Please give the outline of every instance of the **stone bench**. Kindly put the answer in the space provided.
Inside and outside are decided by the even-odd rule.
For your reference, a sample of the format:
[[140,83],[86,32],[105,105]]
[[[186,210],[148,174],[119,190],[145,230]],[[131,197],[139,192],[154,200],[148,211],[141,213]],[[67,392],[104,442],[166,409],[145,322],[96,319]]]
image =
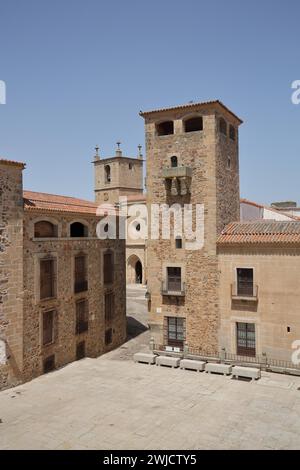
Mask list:
[[134,358],[134,362],[138,362],[150,364],[155,364],[156,358],[157,356],[153,354],[138,352],[140,353],[135,353],[133,357]]
[[215,363],[207,363],[205,366],[205,372],[210,373],[216,373],[226,375],[230,375],[232,371],[232,366],[230,365]]
[[200,371],[204,371],[206,363],[202,361],[186,359],[182,359],[180,362],[180,369],[186,369]]
[[258,379],[261,377],[261,373],[260,369],[256,368],[247,367],[241,366],[234,366],[232,369],[232,374],[235,378],[242,377],[247,378],[251,378],[253,382],[253,380]]
[[158,356],[156,360],[156,365],[159,366],[168,366],[173,368],[177,368],[178,367],[180,362],[180,358],[173,357],[169,356]]

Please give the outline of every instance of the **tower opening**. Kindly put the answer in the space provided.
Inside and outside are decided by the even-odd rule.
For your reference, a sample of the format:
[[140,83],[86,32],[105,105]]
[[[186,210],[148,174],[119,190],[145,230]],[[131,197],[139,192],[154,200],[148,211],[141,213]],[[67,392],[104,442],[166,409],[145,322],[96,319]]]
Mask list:
[[140,261],[138,260],[135,265],[135,282],[138,284],[142,284],[142,265]]
[[157,135],[160,136],[174,134],[174,125],[173,121],[165,121],[156,125],[156,127]]

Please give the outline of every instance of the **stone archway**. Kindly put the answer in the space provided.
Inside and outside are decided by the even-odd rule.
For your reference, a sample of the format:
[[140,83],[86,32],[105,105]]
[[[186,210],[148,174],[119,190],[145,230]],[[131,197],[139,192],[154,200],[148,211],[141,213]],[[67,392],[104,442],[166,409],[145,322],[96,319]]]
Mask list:
[[140,259],[137,255],[133,254],[128,258],[127,263],[127,283],[130,284],[142,284],[143,282],[143,267],[142,263]]

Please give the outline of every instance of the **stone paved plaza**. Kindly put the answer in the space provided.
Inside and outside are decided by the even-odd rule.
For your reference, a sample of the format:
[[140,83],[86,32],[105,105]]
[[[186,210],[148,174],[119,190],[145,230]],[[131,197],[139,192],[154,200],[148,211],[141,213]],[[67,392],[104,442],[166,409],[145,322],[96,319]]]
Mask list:
[[145,328],[145,308],[142,289],[129,293],[128,303],[130,340],[121,348],[97,359],[86,359],[73,363],[58,371],[39,377],[31,382],[0,393],[0,449],[300,449],[300,378],[266,373],[258,383],[249,383],[219,376],[132,363],[132,353],[147,346],[149,335]]

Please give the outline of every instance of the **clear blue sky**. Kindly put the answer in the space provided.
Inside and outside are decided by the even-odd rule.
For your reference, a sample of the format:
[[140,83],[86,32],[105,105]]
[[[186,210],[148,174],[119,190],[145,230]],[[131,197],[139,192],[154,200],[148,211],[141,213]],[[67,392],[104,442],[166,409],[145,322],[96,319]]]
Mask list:
[[300,78],[300,0],[204,0],[18,0],[0,0],[0,78],[7,84],[7,105],[0,105],[0,155],[9,159],[25,161],[24,185],[26,189],[93,198],[93,172],[91,162],[95,144],[99,144],[102,155],[111,155],[119,138],[125,154],[136,155],[138,143],[144,144],[143,121],[138,114],[139,110],[181,104],[188,101],[219,99],[245,120],[240,132],[241,195],[260,202],[287,199],[300,201],[299,186],[300,154],[300,107],[291,103],[291,82]]

